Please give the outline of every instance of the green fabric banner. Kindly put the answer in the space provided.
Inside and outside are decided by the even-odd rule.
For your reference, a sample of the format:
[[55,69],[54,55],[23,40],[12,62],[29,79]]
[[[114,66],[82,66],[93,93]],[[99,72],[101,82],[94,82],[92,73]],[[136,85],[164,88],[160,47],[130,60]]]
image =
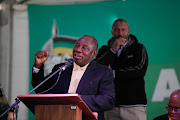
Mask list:
[[[99,48],[107,42],[111,36],[111,30],[113,21],[118,18],[122,18],[128,21],[131,33],[137,37],[140,43],[143,43],[146,47],[149,58],[149,64],[145,78],[145,86],[148,102],[147,110],[148,120],[151,120],[155,117],[168,112],[165,108],[168,102],[170,93],[176,89],[180,88],[179,80],[180,74],[180,41],[178,37],[180,25],[179,7],[180,1],[176,0],[172,2],[168,0],[160,1],[127,0],[128,1],[111,1],[91,3],[79,4],[57,5],[28,5],[29,23],[30,51],[30,83],[31,81],[31,69],[34,62],[34,56],[36,52],[43,49],[48,51],[50,54],[49,60],[47,61],[46,74],[49,73],[54,64],[62,62],[72,56],[72,49],[75,42],[80,36],[87,34],[94,36],[98,40]],[[34,120],[34,115],[30,112],[29,120]],[[33,88],[30,84],[30,90]]]

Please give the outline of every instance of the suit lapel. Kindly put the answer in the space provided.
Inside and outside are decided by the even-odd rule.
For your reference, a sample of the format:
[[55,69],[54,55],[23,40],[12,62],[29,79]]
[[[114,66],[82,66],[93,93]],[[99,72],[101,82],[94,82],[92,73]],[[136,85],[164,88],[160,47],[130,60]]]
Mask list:
[[83,90],[83,89],[87,87],[84,86],[87,86],[90,79],[91,79],[95,72],[94,69],[96,68],[95,64],[97,64],[93,61],[91,61],[83,75],[79,83],[76,93],[80,94]]
[[64,72],[63,76],[64,80],[63,78],[64,88],[64,93],[68,93],[68,91],[71,79],[73,67],[73,65],[71,65],[71,66],[67,68]]

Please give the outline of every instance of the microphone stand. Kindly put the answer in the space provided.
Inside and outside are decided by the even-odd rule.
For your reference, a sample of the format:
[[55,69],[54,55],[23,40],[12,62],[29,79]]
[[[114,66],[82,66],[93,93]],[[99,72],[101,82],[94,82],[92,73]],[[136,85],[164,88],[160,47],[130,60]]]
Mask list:
[[[66,67],[70,66],[70,64],[67,66],[66,64],[62,66],[56,71],[44,80],[38,85],[29,92],[28,91],[27,95],[32,93],[34,91],[40,86],[48,80],[57,73],[60,72],[60,73],[64,70],[65,70]],[[17,120],[17,114],[19,106],[18,105],[20,102],[19,98],[16,98],[15,101],[17,101],[13,104],[5,111],[0,115],[0,118],[5,114],[11,109],[14,108],[16,112],[16,120]]]

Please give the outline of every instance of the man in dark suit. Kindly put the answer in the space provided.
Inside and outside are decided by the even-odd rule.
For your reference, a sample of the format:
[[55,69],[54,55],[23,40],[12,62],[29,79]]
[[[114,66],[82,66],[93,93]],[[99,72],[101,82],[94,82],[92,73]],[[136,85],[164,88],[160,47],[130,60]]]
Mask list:
[[171,93],[168,104],[169,105],[165,108],[168,110],[168,114],[165,114],[157,117],[152,120],[180,120],[180,89],[177,90],[175,90],[175,91]]
[[[36,90],[36,93],[41,93],[42,91],[49,90],[44,93],[62,94],[67,93],[75,93],[80,94],[82,99],[93,112],[98,112],[98,119],[104,120],[103,119],[103,111],[109,110],[113,108],[115,100],[115,95],[113,79],[113,75],[111,70],[105,66],[96,63],[93,59],[97,54],[99,52],[97,51],[98,45],[97,40],[93,37],[89,35],[85,35],[81,37],[80,37],[75,44],[73,50],[73,61],[74,59],[73,65],[71,65],[61,73],[60,77],[59,79],[59,74],[54,75],[51,79],[46,82]],[[44,80],[44,67],[43,63],[47,60],[49,54],[45,51],[38,51],[35,56],[35,63],[33,67],[32,79],[32,83],[33,87],[37,86],[38,84]],[[59,67],[63,65],[64,64],[57,64],[53,69],[50,75],[59,69]],[[53,86],[55,86],[51,89],[48,89],[52,87]],[[57,83],[58,78],[59,80]]]

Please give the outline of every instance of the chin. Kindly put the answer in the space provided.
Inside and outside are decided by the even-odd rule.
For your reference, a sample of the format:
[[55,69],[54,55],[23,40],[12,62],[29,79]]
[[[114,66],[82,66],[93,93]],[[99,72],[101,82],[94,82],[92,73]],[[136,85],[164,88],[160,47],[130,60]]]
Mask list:
[[179,115],[175,116],[171,116],[171,120],[180,120],[180,119]]
[[73,61],[78,65],[81,65],[81,62],[77,60]]

